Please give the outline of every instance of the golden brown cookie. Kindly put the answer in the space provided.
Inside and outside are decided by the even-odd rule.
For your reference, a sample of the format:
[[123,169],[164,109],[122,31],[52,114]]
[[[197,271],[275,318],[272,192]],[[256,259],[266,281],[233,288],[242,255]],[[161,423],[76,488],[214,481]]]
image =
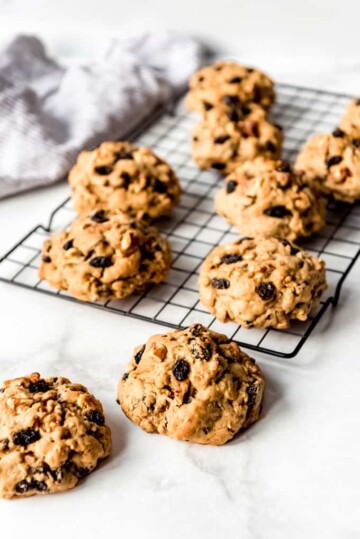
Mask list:
[[94,470],[100,460],[108,456],[111,450],[111,431],[106,424],[101,403],[80,384],[71,383],[68,379],[60,377],[42,379],[37,372],[29,376],[4,382],[0,390],[0,496],[6,498],[21,497],[65,491],[74,487],[79,480]]
[[222,103],[230,98],[235,99],[242,103],[255,103],[268,110],[275,100],[274,84],[272,80],[265,74],[259,70],[252,68],[243,66],[231,61],[221,61],[205,67],[196,72],[190,80],[189,87],[189,91],[186,98],[186,105],[189,110],[203,113]]
[[297,157],[294,168],[295,173],[299,176],[302,182],[307,184],[315,190],[326,195],[332,195],[335,199],[351,203],[360,198],[360,139],[347,134],[342,129],[337,129],[331,134],[324,134],[316,135],[307,142],[302,150]]
[[101,209],[120,210],[138,218],[148,216],[152,219],[171,213],[172,208],[178,203],[181,190],[178,180],[174,172],[168,164],[157,156],[148,148],[139,148],[128,142],[103,142],[100,146],[91,152],[87,151],[81,152],[75,165],[69,175],[69,182],[72,188],[71,196],[76,210],[80,212],[88,212],[94,209]]
[[348,105],[339,125],[340,129],[346,132],[346,133],[354,138],[360,138],[360,98],[356,98],[351,101]]
[[145,289],[148,285],[162,282],[166,279],[171,263],[171,251],[167,240],[158,233],[157,229],[144,222],[136,220],[121,212],[99,210],[88,216],[81,216],[74,220],[69,229],[55,234],[45,241],[42,252],[42,261],[39,271],[40,278],[48,281],[50,285],[58,289],[67,291],[76,298],[87,301],[122,298]]
[[325,266],[323,261],[298,248],[284,239],[258,237],[253,239],[244,238],[228,244],[216,247],[207,257],[201,267],[199,281],[200,300],[221,322],[235,322],[247,328],[253,327],[260,328],[272,327],[281,329],[289,326],[291,320],[306,320],[314,306],[318,303],[322,292],[326,289]]
[[244,353],[235,342],[231,342],[226,336],[214,332],[198,324],[194,324],[186,329],[173,331],[167,334],[152,336],[145,345],[140,346],[135,349],[127,371],[120,381],[118,388],[118,396],[121,407],[129,418],[147,432],[156,432],[181,440],[203,444],[221,445],[232,439],[241,430],[258,420],[260,413],[264,387],[264,378],[260,369],[251,358]]
[[259,158],[240,165],[235,171],[226,178],[226,183],[216,195],[215,200],[215,207],[218,214],[222,216],[231,224],[235,226],[241,236],[254,236],[258,235],[270,237],[274,236],[286,238],[292,241],[300,237],[308,236],[317,231],[325,225],[325,203],[319,196],[315,195],[309,187],[302,185],[298,178],[293,175],[290,167],[286,162],[269,160]]
[[194,160],[200,168],[205,169],[213,168],[225,174],[232,172],[243,162],[261,156],[272,159],[276,159],[280,157],[283,138],[283,134],[281,128],[269,122],[265,111],[257,105],[249,105],[243,106],[235,105],[233,106],[220,106],[213,109],[204,115],[203,119],[196,124],[192,134],[192,155]]

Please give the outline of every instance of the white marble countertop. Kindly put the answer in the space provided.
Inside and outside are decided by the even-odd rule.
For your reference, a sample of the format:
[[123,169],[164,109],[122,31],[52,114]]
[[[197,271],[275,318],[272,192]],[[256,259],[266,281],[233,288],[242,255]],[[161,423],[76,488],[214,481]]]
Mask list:
[[[135,538],[216,539],[229,536],[244,539],[301,539],[305,538],[354,539],[360,536],[360,513],[358,508],[360,475],[359,395],[360,375],[360,334],[358,330],[360,311],[360,265],[356,266],[345,282],[339,306],[327,315],[298,356],[294,359],[282,360],[254,355],[264,370],[267,380],[266,399],[262,420],[235,441],[223,447],[202,447],[144,433],[127,420],[116,403],[116,386],[134,347],[159,330],[158,326],[73,304],[0,283],[1,320],[0,377],[6,379],[39,370],[44,376],[61,374],[86,385],[104,404],[106,416],[113,432],[114,449],[111,458],[74,490],[64,494],[14,501],[0,501],[0,535],[14,539],[50,537],[84,538],[130,536]],[[307,58],[299,59],[297,71],[292,61],[256,54],[246,57],[263,66],[278,79],[356,93],[360,93],[360,73],[353,58],[340,61],[341,69],[335,72],[334,60],[309,62]],[[63,184],[0,201],[0,255],[32,226],[45,220],[50,210],[67,194],[67,186]]]

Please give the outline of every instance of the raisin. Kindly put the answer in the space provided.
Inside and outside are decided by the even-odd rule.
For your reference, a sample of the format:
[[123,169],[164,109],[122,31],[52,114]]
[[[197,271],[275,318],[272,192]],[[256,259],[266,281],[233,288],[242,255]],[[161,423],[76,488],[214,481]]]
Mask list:
[[47,491],[49,489],[44,481],[38,481],[34,480],[28,481],[25,479],[15,484],[15,489],[17,493],[25,493],[31,490],[43,491]]
[[155,258],[155,257],[154,253],[145,248],[146,247],[141,246],[140,248],[141,252],[142,260],[154,260]]
[[141,349],[135,354],[134,359],[135,363],[138,365],[141,359],[145,349],[145,345],[143,345]]
[[262,97],[262,93],[261,88],[255,85],[253,91],[253,102],[260,105]]
[[125,188],[126,186],[127,188],[131,181],[131,177],[128,173],[124,172],[119,176],[124,180],[124,184]]
[[187,361],[183,359],[178,359],[180,360],[177,360],[174,366],[172,371],[175,378],[179,381],[183,381],[187,379],[190,370],[190,366],[188,362]]
[[239,83],[243,80],[242,77],[234,77],[227,82],[231,84]]
[[199,76],[198,79],[199,82],[203,82],[204,80],[204,76]]
[[329,168],[340,163],[342,161],[342,157],[340,156],[334,156],[330,158],[326,161],[326,164],[328,168]]
[[193,336],[197,337],[201,335],[202,331],[203,328],[202,328],[201,324],[193,324],[195,325],[191,326],[190,331]]
[[68,460],[64,466],[66,470],[67,471],[75,475],[80,479],[85,477],[90,471],[91,470],[85,467],[81,467],[77,466],[73,461]]
[[167,189],[165,184],[159,180],[157,179],[155,179],[154,186],[154,190],[159,193],[165,193]]
[[29,491],[32,487],[31,486],[30,487],[31,483],[24,479],[25,480],[22,480],[15,485],[15,489],[17,493],[25,493]]
[[262,300],[266,301],[270,299],[274,296],[276,289],[273,283],[271,282],[264,282],[259,285],[259,286],[255,288],[256,293],[259,295]]
[[71,239],[69,240],[63,244],[63,249],[67,251],[68,250],[72,248],[73,246],[73,239]]
[[108,175],[113,171],[113,167],[111,166],[97,166],[99,167],[95,167],[95,173],[99,175]]
[[39,440],[40,436],[39,432],[38,432],[31,428],[26,429],[18,431],[14,436],[13,438],[13,442],[15,445],[19,445],[25,447],[29,444],[33,443]]
[[219,136],[214,139],[214,143],[217,144],[222,144],[231,138],[230,137],[229,135],[221,135],[223,136]]
[[45,392],[49,390],[50,388],[50,384],[45,381],[44,379],[40,379],[39,381],[35,382],[31,382],[29,386],[29,390],[33,393]]
[[116,161],[121,160],[132,160],[134,159],[132,153],[130,152],[125,151],[121,151],[116,154],[115,159]]
[[241,255],[233,254],[227,254],[222,257],[221,258],[221,262],[227,264],[232,264],[242,260],[242,256]]
[[205,110],[208,111],[212,109],[213,107],[213,105],[211,103],[204,101],[203,104]]
[[336,138],[343,138],[345,136],[345,132],[339,128],[337,128],[332,132],[332,136]]
[[95,268],[105,268],[109,267],[113,265],[112,258],[110,257],[106,257],[98,256],[100,257],[96,257],[90,260],[89,265]]
[[100,426],[103,426],[105,423],[105,419],[103,414],[96,410],[92,410],[88,412],[87,412],[85,416],[85,418],[89,421],[94,423]]
[[237,182],[233,181],[235,180],[231,180],[227,182],[226,186],[226,190],[227,194],[231,194],[236,188],[237,186]]
[[182,403],[183,405],[185,404],[189,404],[187,403],[191,402],[191,394],[190,390],[191,389],[187,390],[183,397]]
[[[258,137],[260,136],[259,129],[259,125],[257,122],[253,122],[251,126],[251,132],[253,136]],[[249,135],[249,133],[245,133],[243,134],[244,138],[247,138]]]
[[76,466],[76,469],[78,477],[82,479],[90,473],[91,469],[84,467],[82,467]]
[[211,281],[211,285],[213,288],[220,289],[228,289],[230,286],[230,281],[226,279],[220,278],[213,278]]
[[207,347],[201,346],[201,345],[197,343],[193,343],[190,348],[191,354],[197,359],[208,361],[211,357],[211,352]]
[[291,168],[289,163],[286,161],[282,161],[281,163],[276,169],[277,172],[288,173],[292,172],[291,171]]
[[290,242],[285,239],[284,239],[280,242],[285,246],[289,246],[291,249],[291,255],[296,255],[300,250],[294,247]]
[[35,487],[36,490],[41,491],[46,491],[49,489],[44,481],[33,481],[33,483]]
[[257,396],[257,387],[255,383],[251,383],[247,389],[248,400],[247,405],[248,403],[248,409],[252,409],[255,405]]
[[357,139],[353,139],[352,142],[353,146],[357,147],[355,148],[360,148],[360,138],[355,138]]
[[228,117],[230,121],[235,122],[239,121],[240,118],[238,112],[233,109],[231,109],[227,114]]
[[225,96],[224,96],[223,100],[226,105],[235,105],[239,103],[239,99],[238,96],[234,95],[227,95]]
[[109,219],[107,218],[104,210],[99,210],[89,218],[93,221],[100,224],[108,221]]
[[9,448],[9,439],[7,438],[2,441],[3,448],[2,449],[3,451],[7,451]]
[[278,218],[282,218],[286,216],[291,216],[292,214],[293,213],[284,206],[280,205],[276,206],[271,207],[264,211],[264,214],[271,217]]
[[272,153],[276,153],[277,149],[275,145],[270,141],[268,141],[265,146],[265,149],[268,151]]
[[241,108],[242,114],[245,116],[249,115],[251,111],[251,109],[245,105],[242,105]]
[[355,100],[355,104],[356,106],[360,106],[360,98]]
[[213,163],[212,162],[211,168],[218,170],[224,170],[226,166],[224,163],[220,163],[217,162]]
[[247,68],[248,75],[249,74],[250,74],[254,72],[254,68]]
[[123,381],[126,381],[128,379],[129,375],[129,373],[124,373],[123,377],[122,378]]
[[37,474],[41,474],[48,475],[52,473],[52,471],[48,464],[45,462],[42,466],[36,467],[38,468],[33,469],[33,472]]
[[42,258],[42,261],[45,263],[49,263],[51,262],[51,258],[48,256],[44,255]]

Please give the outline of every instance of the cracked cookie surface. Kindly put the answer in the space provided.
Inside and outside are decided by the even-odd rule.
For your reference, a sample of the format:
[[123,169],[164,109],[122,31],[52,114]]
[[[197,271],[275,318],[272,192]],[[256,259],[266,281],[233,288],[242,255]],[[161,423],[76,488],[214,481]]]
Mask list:
[[274,236],[288,239],[292,241],[300,237],[308,236],[317,231],[325,225],[325,202],[308,187],[303,185],[292,173],[290,166],[285,161],[275,161],[258,158],[258,159],[244,163],[225,179],[225,184],[215,197],[215,211],[238,229],[240,236]]
[[351,203],[360,198],[360,138],[346,133],[341,129],[337,129],[331,134],[320,134],[315,136],[308,140],[304,147],[297,157],[294,167],[294,171],[300,178],[302,182],[306,183],[315,190],[326,195],[331,195],[338,200]]
[[76,298],[87,301],[119,299],[144,289],[149,285],[162,282],[166,279],[171,263],[171,251],[167,240],[158,233],[157,229],[144,222],[133,219],[121,212],[99,210],[91,215],[78,217],[73,221],[68,230],[57,233],[44,242],[42,253],[42,261],[39,271],[39,277],[58,289],[67,291]]
[[229,96],[235,98],[242,103],[254,103],[259,105],[265,109],[269,109],[275,99],[274,84],[272,80],[264,73],[257,69],[243,66],[231,61],[221,61],[205,67],[194,73],[190,80],[189,87],[189,91],[186,97],[186,105],[189,110],[203,113],[224,102]]
[[264,378],[260,369],[251,358],[225,336],[212,331],[198,324],[194,324],[186,329],[173,331],[163,335],[154,335],[143,345],[136,348],[127,371],[118,384],[118,398],[125,415],[147,432],[156,432],[181,440],[203,444],[221,445],[232,439],[239,431],[258,420],[260,413],[264,387]]
[[245,106],[237,104],[231,106],[219,106],[206,113],[203,118],[195,127],[192,134],[192,155],[194,160],[201,169],[214,169],[226,174],[233,172],[243,161],[252,160],[259,156],[276,160],[280,156],[283,139],[283,134],[281,128],[271,123],[267,118],[266,113],[261,107],[254,105]]
[[325,262],[300,249],[284,239],[256,237],[258,238],[244,238],[231,243],[216,247],[207,257],[201,267],[199,281],[200,300],[220,322],[235,322],[245,327],[268,328],[287,328],[292,320],[305,321],[314,307],[318,304],[321,294],[326,289]]
[[65,491],[74,487],[79,480],[94,470],[100,460],[108,456],[111,450],[111,431],[106,424],[101,403],[80,384],[71,383],[68,379],[60,377],[42,379],[38,373],[34,373],[30,376],[7,381],[0,388],[0,496],[7,498],[21,497]]
[[174,172],[168,164],[153,153],[149,148],[139,147],[127,142],[104,142],[95,150],[81,152],[75,165],[69,175],[69,182],[72,188],[71,196],[76,210],[80,213],[98,209],[120,210],[138,218],[147,216],[153,219],[170,214],[173,207],[178,203],[181,191],[179,182]]

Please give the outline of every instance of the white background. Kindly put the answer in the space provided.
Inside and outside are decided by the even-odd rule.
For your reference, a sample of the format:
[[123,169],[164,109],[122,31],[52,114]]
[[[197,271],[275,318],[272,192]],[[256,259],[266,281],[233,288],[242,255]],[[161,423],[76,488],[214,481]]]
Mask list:
[[[144,0],[119,1],[115,0],[63,0],[59,2],[48,0],[0,0],[1,12],[2,33],[9,34],[14,30],[40,33],[52,39],[61,39],[65,37],[90,39],[94,44],[102,34],[114,35],[130,28],[165,26],[171,29],[210,37],[216,42],[227,45],[233,50],[262,52],[293,55],[328,55],[340,56],[347,53],[357,57],[359,43],[358,28],[359,3],[355,0],[223,0],[219,2],[203,0],[155,0],[151,2]],[[71,50],[71,42],[67,46]]]
[[[359,395],[360,379],[359,349],[360,268],[356,267],[346,282],[337,312],[326,318],[296,360],[283,361],[257,357],[267,376],[267,398],[263,420],[235,443],[222,448],[194,446],[143,433],[124,418],[115,403],[115,387],[134,346],[159,329],[155,326],[70,304],[5,285],[0,285],[0,378],[6,378],[39,370],[45,375],[62,374],[87,385],[103,402],[114,436],[114,456],[72,493],[13,502],[0,501],[0,535],[17,539],[108,537],[212,539],[229,536],[244,539],[354,539],[360,537],[359,491],[360,475]],[[360,95],[359,1],[319,0],[174,1],[64,0],[0,0],[0,36],[3,41],[15,32],[35,33],[47,39],[51,52],[68,61],[74,57],[88,57],[98,53],[112,37],[137,28],[155,29],[165,27],[207,38],[214,44],[262,67],[279,80],[348,91]],[[32,226],[42,221],[68,191],[64,184],[0,201],[0,254]]]

